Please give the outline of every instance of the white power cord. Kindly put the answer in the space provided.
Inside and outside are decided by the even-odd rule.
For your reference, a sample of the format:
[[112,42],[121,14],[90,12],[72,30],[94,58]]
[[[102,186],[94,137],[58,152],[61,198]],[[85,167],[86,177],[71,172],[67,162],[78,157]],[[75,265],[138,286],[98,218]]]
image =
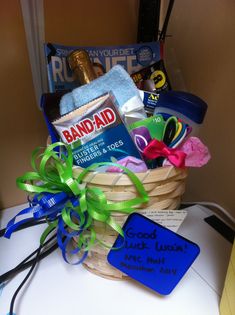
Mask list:
[[227,217],[234,225],[235,227],[235,219],[228,211],[218,204],[213,202],[205,201],[198,202],[194,201],[196,202],[183,202],[180,204],[185,205],[191,205],[196,204],[204,206],[213,207],[217,209]]

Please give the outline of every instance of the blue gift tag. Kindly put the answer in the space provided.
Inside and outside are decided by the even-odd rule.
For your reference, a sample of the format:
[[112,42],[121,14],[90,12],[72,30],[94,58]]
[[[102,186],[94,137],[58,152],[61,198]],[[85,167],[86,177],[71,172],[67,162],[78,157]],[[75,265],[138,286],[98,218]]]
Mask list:
[[[107,258],[110,264],[137,281],[163,295],[171,293],[172,291],[190,267],[200,252],[199,246],[192,242],[151,220],[137,213],[133,213],[128,218],[123,227],[125,235],[124,246],[119,249],[110,251]],[[123,243],[123,238],[119,235],[114,243],[114,247],[120,247]]]

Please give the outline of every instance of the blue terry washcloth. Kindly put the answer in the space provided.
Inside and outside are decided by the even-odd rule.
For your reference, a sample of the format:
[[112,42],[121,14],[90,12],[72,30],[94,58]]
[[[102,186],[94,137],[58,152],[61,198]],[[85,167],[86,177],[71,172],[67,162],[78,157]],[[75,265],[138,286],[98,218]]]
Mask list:
[[65,94],[62,98],[60,102],[60,114],[63,115],[85,104],[107,92],[111,91],[114,95],[120,108],[127,101],[134,96],[139,96],[139,92],[132,79],[126,71],[120,65],[116,65],[108,72],[104,75],[96,79],[90,83],[74,89],[72,92]]

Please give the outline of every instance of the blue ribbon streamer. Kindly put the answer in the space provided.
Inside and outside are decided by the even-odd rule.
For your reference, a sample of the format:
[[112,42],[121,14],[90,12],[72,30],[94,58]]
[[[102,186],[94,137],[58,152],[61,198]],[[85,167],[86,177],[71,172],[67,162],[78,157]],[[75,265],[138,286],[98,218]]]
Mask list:
[[[70,250],[68,249],[70,242],[76,239],[83,232],[86,227],[87,220],[85,217],[85,222],[79,230],[68,231],[62,218],[61,215],[62,210],[68,205],[75,207],[79,206],[79,202],[77,198],[73,196],[69,196],[66,192],[60,192],[55,194],[50,193],[36,194],[29,202],[31,206],[22,210],[14,217],[8,222],[4,236],[9,239],[14,232],[21,226],[25,223],[33,220],[40,220],[45,218],[49,221],[53,221],[58,220],[57,231],[57,239],[58,245],[61,250],[64,260],[68,263],[75,265],[82,263],[85,259],[87,257],[88,251],[84,251],[79,259],[74,263],[70,262],[67,257],[68,255],[75,254],[79,254],[82,248],[77,248]],[[76,212],[72,210],[70,216],[78,222],[80,222],[81,218]],[[32,216],[30,217],[16,222],[20,217],[27,214]]]

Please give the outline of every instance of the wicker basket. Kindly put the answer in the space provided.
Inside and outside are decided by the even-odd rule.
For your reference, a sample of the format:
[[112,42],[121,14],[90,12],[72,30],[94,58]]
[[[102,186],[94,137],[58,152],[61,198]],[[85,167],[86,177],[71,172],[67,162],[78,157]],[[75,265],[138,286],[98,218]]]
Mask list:
[[[177,209],[180,203],[183,194],[185,190],[185,180],[187,176],[187,169],[178,169],[172,166],[169,167],[163,167],[152,170],[149,170],[145,173],[138,173],[136,174],[144,186],[150,198],[148,204],[140,205],[137,209],[141,214],[141,209],[154,209],[158,210],[169,209]],[[115,202],[127,200],[136,197],[136,190],[132,182],[127,175],[120,173],[106,173],[90,172],[84,180],[88,186],[92,187],[96,186],[103,190],[108,200]],[[109,250],[98,245],[93,247],[88,256],[83,264],[90,271],[101,276],[112,279],[123,279],[127,276],[111,266],[107,261],[106,257]],[[112,244],[115,240],[117,236],[116,232],[112,230],[107,226],[99,222],[94,222],[94,228],[99,238]],[[124,223],[127,217],[125,214],[115,213],[113,216],[117,223],[121,225]],[[74,177],[78,176],[81,171],[81,168],[74,168]]]

